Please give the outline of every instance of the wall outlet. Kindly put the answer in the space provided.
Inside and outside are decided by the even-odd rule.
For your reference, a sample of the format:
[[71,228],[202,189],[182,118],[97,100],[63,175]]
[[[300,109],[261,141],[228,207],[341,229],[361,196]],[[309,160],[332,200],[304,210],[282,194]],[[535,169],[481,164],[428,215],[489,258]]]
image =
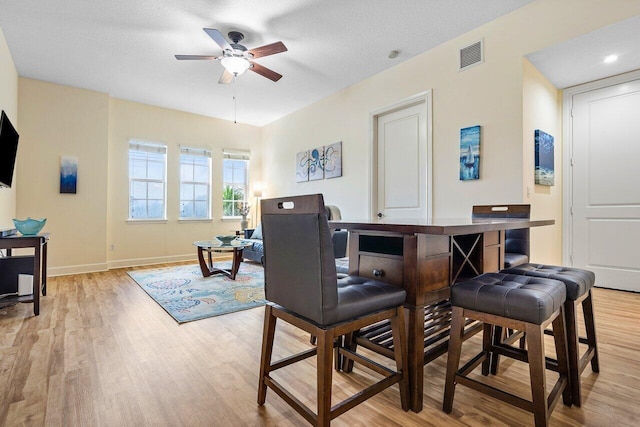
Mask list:
[[116,245],[112,244],[110,246],[110,251],[115,251],[115,246]]

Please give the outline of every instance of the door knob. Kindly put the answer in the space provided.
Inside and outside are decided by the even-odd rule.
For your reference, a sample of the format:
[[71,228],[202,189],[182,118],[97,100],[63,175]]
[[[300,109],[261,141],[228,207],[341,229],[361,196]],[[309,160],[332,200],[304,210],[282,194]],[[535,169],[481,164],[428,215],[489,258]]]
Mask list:
[[377,214],[378,218],[381,218],[385,215],[381,212],[380,212]]

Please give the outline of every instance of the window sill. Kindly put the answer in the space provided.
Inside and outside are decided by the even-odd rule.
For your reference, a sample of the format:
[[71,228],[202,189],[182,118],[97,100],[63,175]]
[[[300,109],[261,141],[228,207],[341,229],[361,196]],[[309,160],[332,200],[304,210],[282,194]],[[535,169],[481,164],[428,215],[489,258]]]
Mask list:
[[130,218],[126,220],[127,223],[136,224],[155,224],[153,223],[160,224],[165,224],[169,221],[166,219],[134,219]]
[[211,223],[213,220],[213,218],[181,218],[177,220],[180,223],[189,223],[206,222]]
[[241,221],[242,219],[242,217],[223,217],[222,216],[221,221],[225,222],[226,221]]

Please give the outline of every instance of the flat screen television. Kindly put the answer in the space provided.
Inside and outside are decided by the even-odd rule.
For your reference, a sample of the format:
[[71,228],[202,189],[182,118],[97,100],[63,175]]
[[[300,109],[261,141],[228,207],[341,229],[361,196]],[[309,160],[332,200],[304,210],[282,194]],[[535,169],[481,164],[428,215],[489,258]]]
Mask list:
[[3,110],[0,117],[0,187],[11,187],[15,165],[17,150],[19,135]]

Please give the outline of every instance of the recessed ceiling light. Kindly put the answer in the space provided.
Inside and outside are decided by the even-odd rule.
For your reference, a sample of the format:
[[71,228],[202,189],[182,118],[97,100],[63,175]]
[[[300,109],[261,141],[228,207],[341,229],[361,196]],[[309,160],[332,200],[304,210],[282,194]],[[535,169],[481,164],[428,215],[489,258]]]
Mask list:
[[618,55],[612,54],[607,56],[606,56],[603,61],[605,63],[612,63],[618,60]]

